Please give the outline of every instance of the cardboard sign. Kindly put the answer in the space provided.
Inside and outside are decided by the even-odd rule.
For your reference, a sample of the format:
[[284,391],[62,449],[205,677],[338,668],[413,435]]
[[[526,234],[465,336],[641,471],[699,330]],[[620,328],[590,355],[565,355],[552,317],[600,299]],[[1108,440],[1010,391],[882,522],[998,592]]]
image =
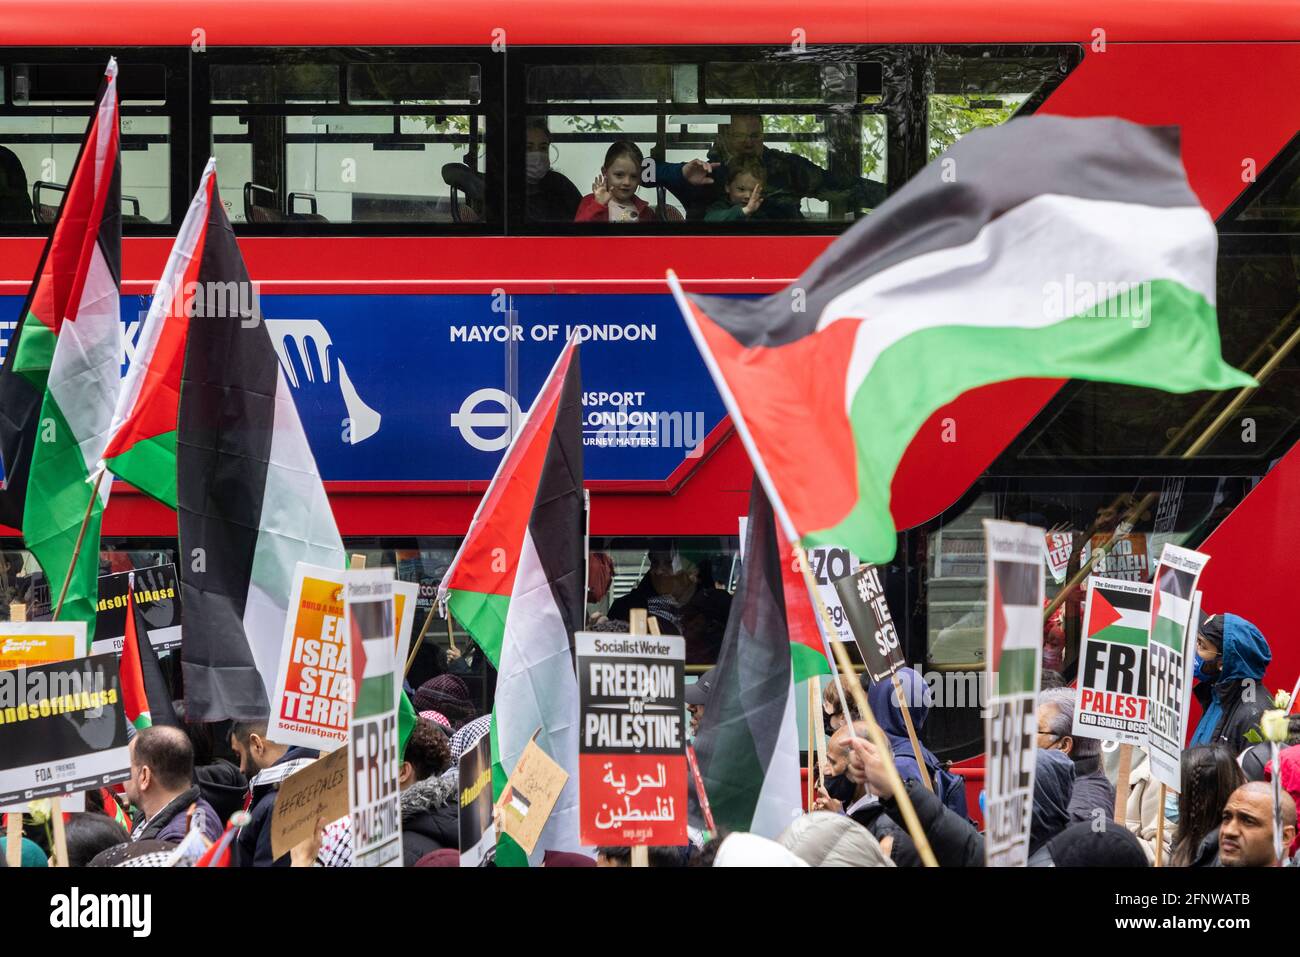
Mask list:
[[[294,578],[276,682],[276,707],[267,730],[272,741],[330,752],[346,744],[351,707],[348,649],[343,630],[343,571],[298,563]],[[409,645],[418,588],[414,583],[393,582],[393,594],[397,662],[404,664]]]
[[[1150,579],[1151,565],[1146,534],[1130,532],[1107,548],[1103,558],[1097,560],[1089,573],[1093,576],[1132,581],[1146,581]],[[1085,564],[1093,558],[1093,553],[1111,539],[1111,533],[1099,533],[1085,546],[1081,560]],[[1131,526],[1121,526],[1120,531]]]
[[0,623],[0,671],[12,669],[25,668],[66,661],[81,655],[85,649],[86,629],[84,622],[38,622],[16,623]]
[[145,618],[150,641],[156,651],[163,652],[180,648],[182,637],[180,590],[175,565],[170,563],[102,576],[98,580],[99,597],[94,639],[90,654],[121,653],[125,633],[129,576],[134,573],[136,582],[135,601]]
[[1045,535],[1044,551],[1047,568],[1054,581],[1059,584],[1064,582],[1073,549],[1073,533],[1068,532],[1050,532]]
[[274,803],[271,824],[273,858],[278,859],[306,840],[313,837],[318,817],[330,822],[348,816],[349,808],[347,749],[340,748],[286,778],[279,786]]
[[675,636],[650,636],[579,632],[575,636],[580,704],[579,763],[580,841],[586,846],[679,846],[687,843],[687,769],[685,753],[685,640]]
[[106,654],[0,673],[0,805],[93,789],[130,778],[128,747],[128,724],[123,707],[117,656]]
[[1072,735],[1146,746],[1148,710],[1147,685],[1147,626],[1149,621],[1152,586],[1147,583],[1091,578],[1086,585],[1081,648]]
[[493,825],[493,795],[491,779],[491,750],[490,737],[485,733],[474,747],[462,754],[458,764],[459,780],[459,833],[460,863],[462,867],[476,867],[482,864],[496,843]]
[[1165,545],[1156,568],[1148,635],[1149,753],[1152,778],[1177,791],[1180,787],[1180,759],[1187,733],[1192,680],[1192,663],[1200,597],[1196,585],[1210,556],[1173,545]]
[[267,732],[272,741],[331,752],[347,742],[351,707],[349,661],[349,648],[344,630],[343,571],[298,563],[294,575],[276,684],[277,697]]
[[[848,549],[830,546],[820,546],[807,549],[808,563],[834,627],[834,632],[826,637],[834,641],[852,641],[853,637],[840,596],[835,584],[836,580],[850,575],[858,563],[856,557]],[[796,564],[794,571],[802,577]]]
[[1028,859],[1037,745],[1036,703],[1041,671],[1042,615],[1044,592],[1043,529],[1018,523],[984,520],[987,562],[986,659],[989,715],[985,730],[986,758],[985,860],[988,866],[1024,866]]
[[402,854],[399,774],[400,766],[397,713],[402,671],[396,661],[393,568],[350,571],[343,573],[344,623],[354,700],[348,739],[349,791],[355,866],[402,866]]
[[867,670],[873,682],[886,680],[904,665],[899,637],[884,595],[882,573],[878,566],[862,566],[852,574],[835,582],[846,620],[858,646]]
[[529,740],[496,805],[501,809],[501,830],[517,842],[527,855],[532,855],[545,824],[569,777],[568,773],[538,746],[535,740]]

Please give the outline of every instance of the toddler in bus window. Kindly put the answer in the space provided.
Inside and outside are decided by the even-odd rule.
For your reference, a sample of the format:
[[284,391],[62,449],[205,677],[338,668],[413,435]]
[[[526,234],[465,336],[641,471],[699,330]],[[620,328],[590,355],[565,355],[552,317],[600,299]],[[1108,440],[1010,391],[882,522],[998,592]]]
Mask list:
[[709,206],[704,217],[705,221],[726,222],[745,221],[762,217],[763,189],[765,174],[762,166],[754,162],[746,162],[729,167],[726,183],[725,195]]
[[630,222],[653,221],[656,217],[650,205],[636,196],[642,176],[643,153],[637,145],[627,140],[619,140],[612,144],[607,152],[601,172],[593,183],[593,192],[582,199],[575,216],[575,222]]

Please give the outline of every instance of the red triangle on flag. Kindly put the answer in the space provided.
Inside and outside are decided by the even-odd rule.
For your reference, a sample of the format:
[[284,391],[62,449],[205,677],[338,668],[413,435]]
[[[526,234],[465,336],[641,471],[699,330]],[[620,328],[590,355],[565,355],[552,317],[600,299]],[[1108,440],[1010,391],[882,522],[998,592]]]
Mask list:
[[1103,591],[1099,588],[1094,588],[1091,598],[1090,615],[1088,620],[1086,637],[1091,637],[1103,629],[1111,626],[1120,620],[1121,615],[1104,595]]

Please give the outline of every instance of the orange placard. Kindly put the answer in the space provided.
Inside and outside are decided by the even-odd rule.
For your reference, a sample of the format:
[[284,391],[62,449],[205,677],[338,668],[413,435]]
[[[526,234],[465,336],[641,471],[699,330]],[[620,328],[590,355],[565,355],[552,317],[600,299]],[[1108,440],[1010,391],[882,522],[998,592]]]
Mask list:
[[290,601],[291,617],[283,645],[277,685],[278,697],[275,703],[268,735],[278,743],[331,750],[346,743],[350,718],[348,646],[343,625],[344,613],[340,580],[336,571],[299,564]]
[[0,670],[11,670],[23,667],[33,667],[70,660],[78,655],[80,649],[84,644],[84,624],[80,635],[67,623],[11,623],[0,626]]

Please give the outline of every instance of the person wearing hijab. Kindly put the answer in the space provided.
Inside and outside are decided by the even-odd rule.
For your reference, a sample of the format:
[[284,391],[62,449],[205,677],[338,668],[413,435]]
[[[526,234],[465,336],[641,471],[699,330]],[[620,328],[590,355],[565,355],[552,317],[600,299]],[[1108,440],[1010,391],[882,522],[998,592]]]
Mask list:
[[903,691],[921,752],[919,758],[912,747],[899,699],[891,680],[874,683],[868,691],[868,703],[877,722],[889,740],[899,774],[905,780],[921,780],[920,761],[924,762],[936,794],[945,806],[963,818],[968,816],[964,779],[945,769],[939,759],[920,742],[921,733],[933,701],[930,689],[920,674],[911,668],[904,667],[896,673]]
[[1271,706],[1271,696],[1261,681],[1271,658],[1271,649],[1259,629],[1250,622],[1234,614],[1216,614],[1203,619],[1198,630],[1193,676],[1197,680],[1192,691],[1204,711],[1190,741],[1191,745],[1224,742],[1236,755],[1248,745],[1247,734],[1257,728],[1263,712]]

